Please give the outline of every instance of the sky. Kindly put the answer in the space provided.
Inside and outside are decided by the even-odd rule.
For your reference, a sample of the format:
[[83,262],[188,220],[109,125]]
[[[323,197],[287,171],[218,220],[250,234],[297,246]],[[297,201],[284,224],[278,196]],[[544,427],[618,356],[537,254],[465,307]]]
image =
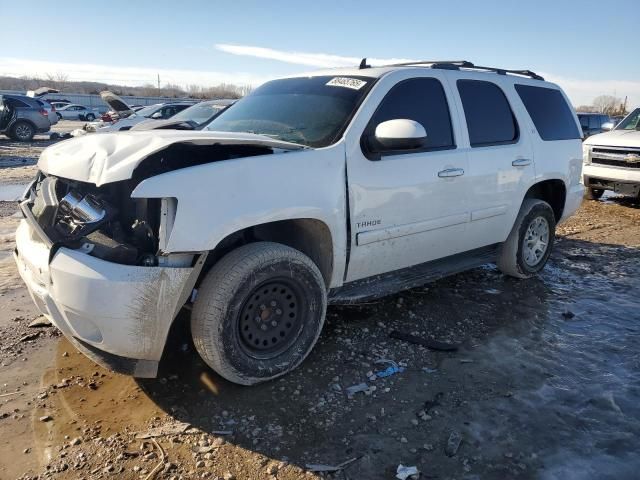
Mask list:
[[83,0],[61,2],[0,0],[0,22],[5,48],[0,49],[0,75],[23,76],[65,75],[70,80],[88,80],[131,85],[156,84],[158,73],[162,83],[211,85],[230,83],[255,86],[270,79],[324,67],[356,65],[363,56],[381,63],[397,60],[468,60],[477,64],[507,68],[530,69],[561,85],[575,105],[590,104],[597,95],[628,96],[630,106],[640,106],[639,0],[617,0],[614,5],[589,0],[481,1],[332,1],[216,1],[112,0],[102,3]]

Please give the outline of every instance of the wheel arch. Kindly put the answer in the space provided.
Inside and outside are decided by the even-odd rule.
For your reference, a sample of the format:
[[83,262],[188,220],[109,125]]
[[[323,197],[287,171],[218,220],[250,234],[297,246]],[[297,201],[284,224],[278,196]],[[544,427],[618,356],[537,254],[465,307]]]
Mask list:
[[548,203],[553,209],[556,222],[559,222],[562,217],[565,207],[567,195],[567,190],[565,182],[560,179],[548,179],[536,183],[531,186],[526,193],[524,199],[532,198],[542,200]]
[[330,286],[334,268],[334,256],[333,237],[329,226],[321,220],[314,218],[296,218],[294,219],[278,220],[270,222],[248,226],[227,235],[208,253],[206,263],[201,273],[197,283],[199,283],[213,265],[228,253],[240,246],[255,242],[268,241],[283,244],[300,251],[309,257],[319,268],[328,290]]

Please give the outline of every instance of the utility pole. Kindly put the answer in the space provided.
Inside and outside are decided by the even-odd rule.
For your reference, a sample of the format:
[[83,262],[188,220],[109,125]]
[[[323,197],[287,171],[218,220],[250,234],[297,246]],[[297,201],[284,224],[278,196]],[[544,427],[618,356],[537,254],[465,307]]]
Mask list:
[[160,94],[160,77],[158,72],[157,77],[158,93],[159,96]]

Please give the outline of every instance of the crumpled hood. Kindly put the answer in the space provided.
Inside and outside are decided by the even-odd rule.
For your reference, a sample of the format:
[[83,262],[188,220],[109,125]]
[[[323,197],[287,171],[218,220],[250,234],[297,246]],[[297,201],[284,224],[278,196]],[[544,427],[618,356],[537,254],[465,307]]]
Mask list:
[[640,148],[640,131],[634,130],[613,130],[611,131],[591,136],[584,141],[584,145],[601,146],[607,146],[630,147]]
[[273,139],[266,136],[247,133],[200,131],[157,130],[153,131],[122,132],[86,135],[63,141],[44,150],[39,159],[38,167],[42,172],[64,178],[101,185],[131,178],[134,170],[146,157],[175,143],[187,143],[201,145],[235,145],[264,146],[277,149],[294,150],[307,148],[300,145]]

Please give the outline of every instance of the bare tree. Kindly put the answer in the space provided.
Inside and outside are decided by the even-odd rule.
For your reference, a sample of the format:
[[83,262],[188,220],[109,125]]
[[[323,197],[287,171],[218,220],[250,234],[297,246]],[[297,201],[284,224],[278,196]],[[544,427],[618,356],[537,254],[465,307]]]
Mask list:
[[611,115],[617,112],[619,108],[621,103],[620,99],[610,95],[600,95],[593,100],[593,105],[598,113],[602,113]]
[[48,85],[59,90],[63,92],[66,88],[68,83],[68,74],[61,72],[57,72],[55,73],[47,73],[46,78],[52,85]]

